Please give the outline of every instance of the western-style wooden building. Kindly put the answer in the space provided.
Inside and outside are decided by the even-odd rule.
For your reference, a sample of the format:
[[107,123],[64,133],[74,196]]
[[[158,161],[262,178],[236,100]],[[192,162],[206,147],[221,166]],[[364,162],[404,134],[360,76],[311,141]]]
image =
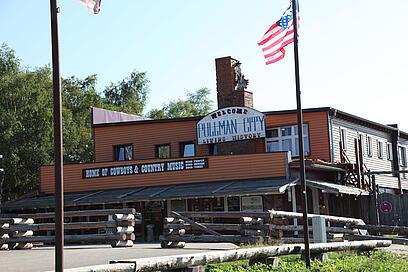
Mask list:
[[[238,61],[230,57],[216,59],[218,109],[206,116],[174,119],[152,120],[128,114],[93,108],[91,115],[95,159],[93,163],[71,164],[64,166],[65,209],[70,210],[133,207],[143,214],[143,222],[140,231],[144,230],[146,225],[155,225],[155,235],[161,234],[163,218],[171,211],[232,211],[249,210],[256,211],[272,209],[292,211],[301,211],[298,182],[298,139],[295,110],[260,112],[253,109],[252,93],[241,85],[245,80],[241,71],[236,69]],[[396,125],[384,125],[329,107],[304,109],[304,136],[310,212],[358,217],[356,206],[360,197],[370,194],[373,188],[371,177],[364,174],[370,171],[407,170],[408,133],[400,131]],[[52,211],[54,206],[54,166],[46,165],[40,168],[40,190],[35,196],[2,204],[2,212],[25,212]],[[376,183],[379,193],[401,194],[408,191],[408,177],[404,174],[389,174],[376,176]]]

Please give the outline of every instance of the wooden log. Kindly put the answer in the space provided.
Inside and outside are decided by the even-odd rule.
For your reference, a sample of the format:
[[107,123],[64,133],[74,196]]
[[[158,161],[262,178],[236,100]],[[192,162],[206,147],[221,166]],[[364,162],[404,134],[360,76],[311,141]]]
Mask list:
[[135,220],[135,216],[132,214],[114,214],[113,216],[113,220],[119,221],[123,221],[127,220],[125,221]]
[[[68,242],[107,242],[123,240],[128,240],[126,234],[87,234],[83,235],[65,235],[64,240]],[[9,243],[22,243],[45,242],[55,242],[55,236],[29,236],[27,237],[13,237],[6,239],[0,239],[0,244]]]
[[186,243],[184,242],[169,242],[169,243],[167,247],[168,248],[184,248]]
[[9,229],[10,225],[9,223],[1,223],[0,228],[1,229]]
[[[93,216],[100,216],[118,214],[137,214],[135,209],[133,208],[125,208],[123,209],[114,209],[96,210],[92,210],[70,211],[65,211],[64,213],[64,217],[72,217]],[[52,218],[56,217],[54,212],[49,212],[51,213],[46,213],[24,214],[19,214],[18,217],[23,217],[37,219]]]
[[185,235],[186,231],[185,229],[164,229],[164,231],[163,231],[165,235]]
[[[110,228],[134,226],[134,222],[130,221],[120,221],[120,223],[115,221],[102,221],[98,222],[85,222],[65,223],[63,228],[68,230],[77,229],[89,229]],[[10,228],[11,231],[23,231],[27,230],[40,231],[55,230],[55,223],[45,223],[43,224],[21,225],[11,225]]]
[[[354,218],[341,217],[324,215],[310,214],[308,214],[308,219],[310,220],[314,217],[320,216],[324,218],[327,221],[339,223],[351,224],[356,225],[365,225],[364,221],[360,219]],[[294,212],[278,211],[270,210],[269,212],[273,218],[286,218],[290,219],[297,218],[302,218],[304,214]]]
[[165,217],[164,219],[164,223],[167,224],[183,224],[185,223],[184,220],[178,218],[170,217]]
[[9,249],[8,244],[0,244],[0,250],[8,250]]
[[22,237],[33,236],[33,234],[34,234],[32,230],[29,230],[25,231],[16,231],[10,232],[10,236],[13,237]]
[[31,243],[17,243],[15,247],[12,249],[18,249],[22,250],[23,249],[31,249],[33,248],[33,244]]
[[116,227],[115,232],[117,233],[121,233],[130,234],[134,232],[134,227],[130,226],[126,227]]
[[111,242],[111,247],[115,248],[118,247],[133,247],[134,243],[132,240],[126,240],[124,241],[115,241]]
[[[291,231],[303,231],[303,226],[301,225],[293,226],[295,225],[282,225],[270,224],[266,224],[264,225],[242,225],[243,230],[244,229],[261,230],[267,230],[272,231],[276,230]],[[326,227],[327,232],[347,233],[352,234],[359,232],[355,229],[346,228],[338,227]],[[309,231],[313,231],[313,227],[309,227]]]
[[9,234],[10,230],[6,229],[0,229],[0,236],[5,234]]
[[379,232],[383,234],[402,234],[407,235],[408,233],[408,227],[402,226],[398,226],[378,225],[351,225],[350,227],[358,229],[362,229],[375,232]]
[[[207,223],[200,223],[210,229],[217,231],[240,231],[241,227],[241,225],[239,224],[225,224]],[[180,229],[191,230],[193,229],[191,225],[189,224],[166,224],[165,226],[164,224],[164,229]]]
[[380,236],[362,235],[348,235],[344,237],[344,239],[355,240],[359,241],[366,240],[371,240],[375,239],[386,240],[391,242],[394,244],[408,245],[408,239],[406,238],[400,238],[384,237]]
[[231,211],[225,212],[217,212],[205,211],[202,211],[198,212],[181,212],[181,214],[187,217],[192,218],[240,218],[245,217],[266,218],[270,218],[270,213],[268,212],[247,212],[243,211],[235,212]]
[[188,235],[178,236],[174,235],[164,235],[160,236],[160,241],[175,242],[200,242],[217,243],[221,242],[240,243],[260,243],[264,241],[263,237],[259,236],[252,236],[230,235]]
[[126,236],[125,240],[130,240],[134,241],[135,239],[136,238],[134,233],[129,233],[131,234],[125,234]]
[[[181,269],[187,267],[191,267],[216,263],[228,262],[246,259],[257,259],[276,256],[292,254],[298,254],[303,253],[304,248],[304,244],[296,244],[292,245],[275,246],[263,247],[245,248],[230,250],[216,251],[201,253],[188,254],[169,256],[154,257],[126,260],[127,262],[131,262],[137,266],[132,268],[136,271],[158,271],[172,269]],[[388,241],[358,241],[356,242],[319,243],[310,245],[310,249],[311,253],[324,253],[332,251],[355,250],[370,250],[379,247],[386,247],[392,244]],[[98,272],[107,270],[100,270],[96,269],[92,271]],[[119,260],[117,261],[113,261],[110,263],[120,262]]]
[[246,217],[242,217],[241,219],[241,223],[244,224],[261,224],[263,223],[263,219],[261,218]]
[[192,220],[176,212],[172,211],[172,214],[190,224],[191,226],[204,231],[205,232],[209,233],[209,234],[221,236],[221,234],[215,231],[210,229],[204,225],[200,223],[195,222]]
[[0,224],[33,224],[34,222],[35,221],[31,218],[30,218],[24,217],[26,218],[0,218]]

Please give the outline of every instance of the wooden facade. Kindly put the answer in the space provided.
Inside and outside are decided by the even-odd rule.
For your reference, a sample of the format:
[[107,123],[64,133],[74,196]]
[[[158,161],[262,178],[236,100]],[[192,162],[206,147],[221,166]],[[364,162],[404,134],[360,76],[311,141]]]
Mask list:
[[[275,153],[252,154],[246,155],[216,156],[206,157],[208,160],[209,167],[205,169],[199,169],[183,171],[159,173],[150,173],[135,175],[127,175],[112,177],[105,177],[85,179],[82,178],[82,170],[92,168],[100,167],[129,165],[143,163],[162,162],[159,160],[152,160],[111,162],[82,164],[74,164],[64,166],[64,188],[65,192],[76,192],[138,187],[203,182],[210,182],[228,180],[248,179],[274,177],[287,177],[287,171],[288,160],[286,152],[273,152]],[[43,166],[41,169],[41,192],[46,193],[54,193],[54,166]],[[168,160],[161,160],[167,162]]]

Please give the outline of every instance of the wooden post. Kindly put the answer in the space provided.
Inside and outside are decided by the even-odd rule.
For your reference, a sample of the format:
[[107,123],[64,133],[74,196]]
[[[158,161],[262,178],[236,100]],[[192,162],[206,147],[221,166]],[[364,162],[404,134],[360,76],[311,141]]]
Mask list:
[[378,207],[379,209],[378,200],[377,189],[376,180],[376,176],[374,175],[372,175],[372,190],[374,199],[375,211],[375,219],[376,225],[380,225],[380,221]]
[[361,174],[360,160],[359,151],[358,139],[356,137],[354,140],[355,155],[356,159],[356,164],[357,180],[357,184],[358,188],[362,188],[362,178],[363,176]]
[[359,163],[361,179],[361,188],[366,189],[367,189],[366,183],[365,180],[365,176],[363,175],[364,171],[364,158],[363,147],[361,139],[358,139]]
[[341,141],[339,141],[339,145],[340,149],[339,148],[340,152],[340,162],[343,163],[345,162],[344,155],[343,156],[344,151],[343,146]]

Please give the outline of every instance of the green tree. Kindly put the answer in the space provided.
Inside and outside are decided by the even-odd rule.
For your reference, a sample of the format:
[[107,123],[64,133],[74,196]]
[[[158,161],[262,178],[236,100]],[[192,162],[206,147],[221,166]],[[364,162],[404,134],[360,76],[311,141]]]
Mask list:
[[93,150],[91,128],[90,111],[91,107],[103,107],[103,98],[97,93],[95,85],[97,80],[96,75],[91,75],[82,80],[74,77],[71,77],[62,81],[63,98],[63,116],[64,138],[64,162],[67,163],[90,162],[93,158]]
[[[12,50],[3,44],[0,49],[0,154],[4,155],[4,160],[5,175],[4,184],[0,184],[0,201],[12,199],[22,194],[33,191],[38,189],[40,166],[53,163],[53,134],[52,87],[51,70],[47,67],[31,69],[21,67],[20,61]],[[143,111],[147,99],[148,89],[148,81],[145,73],[133,72],[130,77],[120,81],[117,85],[112,84],[105,89],[105,98],[96,91],[97,75],[92,75],[82,79],[72,77],[62,80],[64,146],[64,163],[90,162],[93,158],[93,151],[91,130],[90,109],[93,106],[139,114]]]
[[133,114],[141,115],[143,111],[147,101],[149,90],[149,81],[146,76],[146,72],[139,72],[135,71],[131,73],[130,77],[124,79],[115,84],[111,83],[110,86],[106,87],[103,93],[105,97],[105,102],[106,108]]
[[5,181],[1,186],[1,195],[7,199],[11,199],[18,195],[34,190],[38,188],[38,174],[39,166],[52,163],[52,125],[51,92],[50,69],[46,67],[32,70],[23,69],[13,50],[9,49],[6,45],[2,45],[0,51],[0,153],[4,155]]
[[172,101],[160,108],[153,109],[146,115],[150,118],[155,119],[176,118],[198,116],[202,116],[207,114],[212,110],[213,102],[209,98],[210,90],[207,88],[200,88],[193,92],[187,92],[187,99],[185,100]]

